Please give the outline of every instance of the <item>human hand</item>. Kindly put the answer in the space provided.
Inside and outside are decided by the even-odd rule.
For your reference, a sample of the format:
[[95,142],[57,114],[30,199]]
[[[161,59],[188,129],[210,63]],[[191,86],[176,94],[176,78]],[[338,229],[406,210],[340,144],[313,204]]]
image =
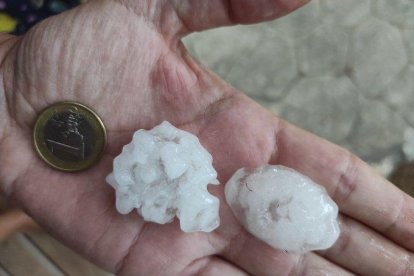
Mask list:
[[[352,272],[364,275],[413,275],[414,225],[414,200],[373,172],[367,165],[344,150],[276,118],[197,63],[189,56],[180,40],[184,35],[196,31],[228,24],[251,23],[280,16],[305,3],[300,0],[248,0],[222,1],[218,0],[126,1],[103,0],[95,1],[41,23],[23,37],[4,40],[1,49],[4,100],[0,97],[0,183],[3,192],[21,205],[42,225],[57,237],[108,270],[128,275],[243,275],[247,273],[257,275],[347,275]],[[214,232],[186,234],[180,231],[177,221],[166,225],[147,224],[135,213],[125,216],[119,215],[114,208],[114,191],[105,182],[105,177],[112,169],[112,160],[130,140],[134,131],[141,128],[150,128],[166,119],[178,127],[196,134],[211,153],[222,185],[210,189],[221,201],[221,227]],[[280,164],[294,168],[325,186],[340,208],[342,235],[330,250],[298,256],[273,249],[246,233],[234,218],[224,199],[223,186],[234,171],[241,167],[262,165],[267,163]],[[92,107],[102,118],[108,130],[108,146],[101,162],[88,171],[72,174],[55,171],[40,161],[34,153],[31,136],[34,121],[41,110],[50,104],[65,100],[77,101]]]

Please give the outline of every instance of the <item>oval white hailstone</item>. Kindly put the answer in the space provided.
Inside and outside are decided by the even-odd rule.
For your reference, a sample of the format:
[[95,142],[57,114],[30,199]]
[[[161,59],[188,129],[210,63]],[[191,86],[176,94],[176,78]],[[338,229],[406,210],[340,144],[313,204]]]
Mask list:
[[338,208],[334,201],[329,197],[325,189],[307,177],[293,170],[283,166],[273,166],[267,165],[254,170],[240,169],[235,173],[225,186],[225,194],[227,202],[238,220],[251,234],[275,248],[296,253],[305,253],[312,250],[319,250],[331,247],[339,236],[340,231],[337,219],[338,213]]
[[171,222],[176,215],[179,219],[182,231],[187,232],[201,231],[210,232],[219,227],[219,200],[208,192],[207,185],[212,184],[218,185],[217,174],[212,165],[212,157],[200,143],[197,137],[192,134],[176,128],[166,121],[151,130],[139,130],[135,132],[131,143],[124,146],[121,154],[114,159],[113,166],[113,172],[105,179],[116,191],[116,207],[119,213],[126,214],[136,208],[139,214],[147,221],[163,224]]

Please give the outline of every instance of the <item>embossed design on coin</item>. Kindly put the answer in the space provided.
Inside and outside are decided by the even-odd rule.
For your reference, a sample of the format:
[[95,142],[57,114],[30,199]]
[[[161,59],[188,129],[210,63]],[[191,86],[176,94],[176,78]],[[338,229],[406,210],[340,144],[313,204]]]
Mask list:
[[[95,135],[90,125],[77,113],[77,109],[69,109],[67,113],[57,114],[47,122],[44,131],[46,144],[49,150],[56,156],[65,161],[81,161],[85,160],[85,136],[80,132],[85,133],[89,141],[95,140]],[[88,146],[87,152],[89,156],[92,149]],[[81,132],[79,130],[81,127]]]
[[79,171],[89,168],[99,160],[103,151],[106,141],[106,134],[104,125],[98,116],[90,109],[78,103],[70,102],[62,102],[51,106],[44,110],[39,117],[34,128],[34,141],[36,150],[44,161],[51,166],[62,171]]

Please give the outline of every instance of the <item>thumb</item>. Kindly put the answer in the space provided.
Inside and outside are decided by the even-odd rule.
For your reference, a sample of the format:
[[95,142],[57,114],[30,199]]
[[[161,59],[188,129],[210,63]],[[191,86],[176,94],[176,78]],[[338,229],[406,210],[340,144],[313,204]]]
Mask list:
[[15,36],[4,33],[0,33],[0,60],[1,64],[7,54],[19,38]]
[[187,28],[188,33],[205,30],[211,28],[219,27],[223,26],[241,24],[251,24],[274,19],[285,15],[295,10],[309,2],[311,0],[211,0],[207,1],[203,0],[174,0],[172,2],[179,17]]

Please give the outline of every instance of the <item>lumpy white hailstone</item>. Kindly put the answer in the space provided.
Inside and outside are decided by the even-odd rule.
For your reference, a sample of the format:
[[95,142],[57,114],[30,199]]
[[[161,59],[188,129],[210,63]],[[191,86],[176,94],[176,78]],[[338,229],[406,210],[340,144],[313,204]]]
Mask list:
[[237,171],[227,183],[225,189],[225,195],[227,202],[238,220],[251,234],[275,248],[297,253],[305,253],[309,251],[326,249],[332,246],[339,236],[340,231],[337,219],[338,213],[338,208],[334,201],[330,198],[323,187],[315,183],[309,178],[287,167],[267,165],[253,170],[241,169]]
[[398,29],[386,22],[376,19],[370,19],[358,26],[355,30],[353,34],[350,50],[350,64],[352,68],[352,76],[356,84],[368,96],[374,97],[380,94],[404,68],[407,64],[408,58],[404,47],[404,43],[401,34]]
[[114,159],[113,166],[113,173],[107,176],[107,181],[116,191],[116,207],[119,213],[124,214],[130,213],[135,207],[144,220],[162,224],[171,222],[176,215],[179,219],[182,231],[187,232],[201,231],[210,232],[219,226],[219,200],[208,192],[207,185],[212,184],[218,185],[217,174],[212,165],[212,157],[200,143],[197,137],[192,134],[176,128],[166,121],[149,131],[141,130],[135,132],[131,143],[124,146],[121,154]]

